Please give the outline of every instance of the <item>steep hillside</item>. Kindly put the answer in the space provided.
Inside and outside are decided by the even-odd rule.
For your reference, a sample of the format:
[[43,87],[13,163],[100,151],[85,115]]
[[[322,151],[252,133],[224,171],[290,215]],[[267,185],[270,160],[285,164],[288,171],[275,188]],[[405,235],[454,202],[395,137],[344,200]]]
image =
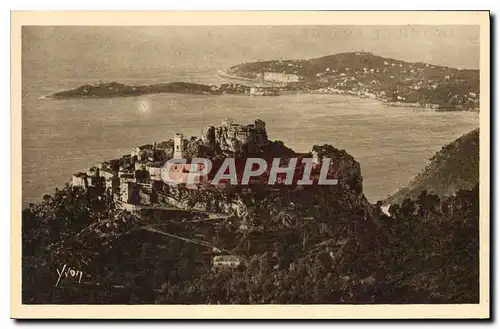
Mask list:
[[414,179],[408,186],[400,190],[386,200],[386,204],[401,203],[405,197],[416,199],[424,189],[430,193],[436,194],[441,197],[451,195],[462,189],[472,189],[479,181],[479,129],[475,129],[449,144],[445,146],[431,158],[428,166],[418,175]]
[[[291,268],[300,267],[301,271],[307,271],[309,266],[303,267],[303,259],[320,267],[314,275],[321,278],[330,270],[334,291],[341,289],[340,285],[349,285],[375,275],[381,261],[377,251],[384,248],[374,207],[368,203],[362,192],[362,179],[359,163],[346,152],[327,145],[318,145],[313,148],[322,156],[334,159],[339,177],[338,185],[272,188],[252,185],[244,190],[237,187],[222,189],[192,190],[176,186],[165,185],[158,192],[158,205],[131,213],[120,209],[109,194],[96,196],[80,187],[70,186],[45,196],[42,203],[30,205],[23,213],[23,302],[28,303],[152,303],[163,294],[165,287],[192,285],[213,274],[212,262],[214,256],[228,253],[244,259],[244,266],[249,268],[259,262],[266,271],[280,271],[285,275]],[[274,293],[257,293],[239,298],[208,294],[192,295],[185,301],[184,291],[180,291],[176,302],[221,303],[269,303],[275,301]],[[321,294],[310,300],[314,286],[307,286],[303,297],[282,296],[278,299],[284,303],[334,301],[340,296]],[[81,278],[65,277],[59,283],[53,274],[70,268],[82,272]],[[348,300],[370,300],[363,294],[349,297],[346,292]],[[278,142],[271,145],[273,149],[288,150]],[[207,220],[206,213],[219,214],[218,219]],[[170,303],[172,295],[160,297],[161,302]],[[368,288],[373,289],[375,282],[372,277]]]
[[[68,185],[51,196],[47,194],[40,204],[32,204],[22,212],[23,303],[30,304],[266,304],[477,303],[479,298],[478,269],[478,187],[440,200],[431,193],[415,201],[407,200],[400,206],[391,206],[389,217],[378,207],[369,204],[363,194],[360,164],[346,152],[329,145],[317,145],[313,148],[319,155],[332,158],[338,167],[339,184],[334,186],[306,186],[302,189],[284,187],[271,189],[256,185],[249,189],[197,190],[165,186],[159,191],[157,207],[146,208],[131,212],[119,209],[110,194],[96,195],[80,187]],[[215,268],[215,256],[235,256],[242,262],[235,268]]]

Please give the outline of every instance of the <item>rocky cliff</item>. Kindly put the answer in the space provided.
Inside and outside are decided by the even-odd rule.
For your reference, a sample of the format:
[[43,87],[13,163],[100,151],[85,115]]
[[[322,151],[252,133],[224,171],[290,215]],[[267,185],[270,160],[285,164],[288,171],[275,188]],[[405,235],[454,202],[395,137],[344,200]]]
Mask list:
[[[379,208],[369,204],[363,194],[363,182],[359,163],[346,152],[329,145],[313,146],[312,152],[319,157],[331,157],[338,173],[339,184],[332,186],[271,186],[263,185],[193,190],[180,187],[166,187],[160,192],[158,207],[148,208],[132,213],[117,209],[111,195],[94,195],[81,188],[68,186],[24,210],[22,215],[23,303],[34,304],[98,303],[123,304],[157,303],[176,304],[279,304],[428,303],[478,303],[478,187],[471,191],[462,191],[440,203],[432,194],[421,197],[417,203],[408,200],[400,207],[392,207],[390,216],[384,215]],[[213,256],[222,253],[240,257],[240,267],[218,271],[212,268]],[[269,142],[263,153],[269,152],[276,156],[295,154],[280,142]],[[68,276],[58,283],[54,274],[69,267],[83,273],[81,282]],[[169,148],[171,143],[158,144]]]
[[[205,246],[216,246],[219,251],[223,250],[239,256],[246,261],[269,253],[277,270],[286,271],[301,264],[312,255],[321,254],[330,262],[344,264],[334,271],[337,278],[343,277],[344,282],[355,282],[375,275],[377,271],[377,251],[383,245],[377,216],[363,194],[360,164],[348,153],[328,145],[313,147],[318,156],[331,157],[338,171],[339,184],[334,186],[293,186],[271,187],[267,185],[191,190],[176,186],[164,188],[159,194],[160,208],[176,207],[190,212],[161,211],[161,215],[132,213],[116,209],[109,196],[102,197],[92,196],[79,188],[69,186],[38,205],[33,205],[23,213],[23,257],[25,264],[24,281],[26,285],[24,301],[28,303],[79,302],[94,303],[97,295],[102,295],[102,287],[111,292],[103,299],[111,303],[122,303],[137,299],[153,303],[165,280],[170,284],[183,284],[212,273],[210,262],[213,251]],[[59,289],[41,289],[39,279],[50,280],[52,269],[62,265],[67,264],[84,272],[83,280],[92,287],[72,285],[67,279]],[[269,142],[264,152],[276,152],[276,156],[294,153],[279,142]],[[197,222],[196,216],[204,216],[203,212],[224,214],[220,219]],[[114,294],[115,286],[120,286],[122,293]],[[378,277],[368,280],[373,288]],[[208,296],[200,296],[199,302],[205,303]],[[144,227],[155,232],[144,233]],[[197,210],[202,212],[195,216]]]

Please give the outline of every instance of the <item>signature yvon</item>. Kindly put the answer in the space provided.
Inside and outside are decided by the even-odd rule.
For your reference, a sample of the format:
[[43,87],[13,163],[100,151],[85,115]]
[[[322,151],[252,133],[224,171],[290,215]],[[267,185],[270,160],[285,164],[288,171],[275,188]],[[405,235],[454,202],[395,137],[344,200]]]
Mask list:
[[76,279],[74,280],[78,279],[78,283],[81,283],[81,280],[83,276],[83,272],[80,270],[74,269],[70,267],[65,264],[62,268],[61,270],[57,269],[56,270],[58,275],[58,279],[55,285],[55,287],[57,287],[64,276],[65,279],[69,278]]

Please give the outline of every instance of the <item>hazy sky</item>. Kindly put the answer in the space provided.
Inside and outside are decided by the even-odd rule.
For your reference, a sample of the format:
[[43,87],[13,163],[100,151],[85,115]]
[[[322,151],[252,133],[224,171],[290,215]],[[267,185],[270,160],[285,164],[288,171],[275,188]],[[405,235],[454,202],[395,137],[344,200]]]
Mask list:
[[69,75],[74,74],[83,74],[88,71],[102,72],[124,69],[171,69],[176,67],[183,68],[224,68],[241,62],[258,60],[311,58],[344,52],[365,50],[381,56],[410,61],[419,61],[454,67],[471,68],[479,68],[479,26],[223,26],[129,27],[91,27],[87,26],[57,27],[42,27],[31,26],[23,28],[23,61],[24,69],[49,67],[53,70],[62,70]]
[[436,64],[458,66],[466,68],[477,68],[479,64],[479,26],[290,26],[264,26],[262,27],[236,27],[154,28],[143,28],[136,32],[156,38],[164,38],[174,46],[179,45],[186,47],[193,43],[201,46],[216,45],[223,51],[226,47],[236,54],[258,60],[273,59],[278,57],[287,58],[312,58],[342,52],[363,50],[372,52],[379,55],[411,61],[424,61]]

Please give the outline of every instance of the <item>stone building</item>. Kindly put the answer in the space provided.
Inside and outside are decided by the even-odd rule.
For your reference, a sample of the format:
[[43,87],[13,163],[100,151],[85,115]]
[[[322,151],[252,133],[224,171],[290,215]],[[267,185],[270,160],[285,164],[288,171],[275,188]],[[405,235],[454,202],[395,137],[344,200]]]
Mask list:
[[87,186],[88,188],[88,178],[87,173],[81,172],[73,174],[72,179],[72,183],[71,181],[72,186],[77,186],[86,188]]
[[154,153],[154,146],[151,144],[147,144],[138,147],[132,151],[130,155],[132,158],[137,157],[138,162],[139,161],[148,161],[150,157],[153,157]]
[[106,180],[108,180],[114,177],[115,175],[115,173],[111,170],[107,168],[103,168],[101,169],[100,170],[100,176],[101,176]]
[[219,149],[225,152],[230,152],[237,153],[245,150],[253,152],[267,145],[268,141],[267,134],[264,121],[257,119],[253,123],[245,125],[237,124],[230,119],[227,119],[223,121],[221,125],[216,127],[210,126],[202,137],[204,144],[215,149]]
[[104,189],[105,185],[105,181],[103,177],[99,176],[90,176],[87,178],[88,186],[91,187],[96,187]]
[[164,162],[160,161],[156,161],[158,162],[150,162],[146,164],[145,169],[146,170],[149,172],[149,176],[151,180],[161,180],[161,173]]
[[181,184],[187,184],[186,187],[191,188],[196,188],[196,185],[201,184],[207,184],[207,176],[195,176],[193,184],[188,184],[188,178],[190,173],[195,173],[200,171],[203,169],[203,165],[199,163],[195,164],[187,163],[183,164],[177,163],[169,166],[165,168],[162,167],[160,172],[161,178],[165,183],[174,185]]
[[100,176],[104,181],[105,188],[110,191],[113,192],[117,191],[119,187],[119,180],[115,172],[114,172],[109,168],[101,166],[100,167]]
[[276,72],[266,72],[262,73],[262,80],[272,82],[280,83],[284,84],[294,82],[298,82],[302,79],[296,74],[292,74]]
[[236,268],[242,263],[242,259],[240,257],[232,255],[219,255],[213,257],[212,270],[217,270],[227,268]]
[[124,203],[135,204],[139,204],[140,200],[138,195],[138,191],[136,183],[133,182],[120,180],[119,199],[120,201]]
[[176,133],[174,137],[174,153],[173,157],[176,158],[183,158],[186,144],[186,140],[184,138],[183,134],[179,133]]

